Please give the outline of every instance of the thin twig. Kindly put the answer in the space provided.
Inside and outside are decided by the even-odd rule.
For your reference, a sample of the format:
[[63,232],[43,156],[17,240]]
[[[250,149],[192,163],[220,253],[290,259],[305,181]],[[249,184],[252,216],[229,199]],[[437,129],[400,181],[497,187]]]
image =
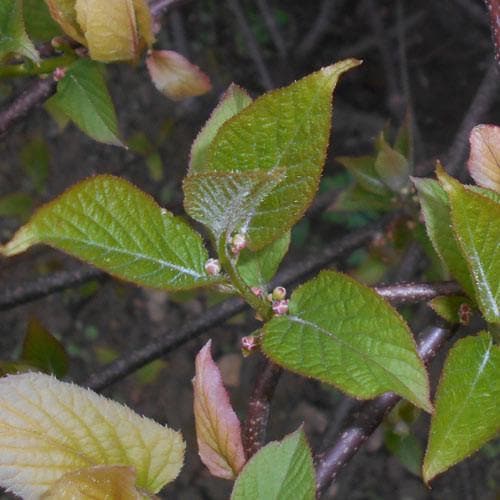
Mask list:
[[334,8],[337,7],[339,2],[334,0],[323,0],[318,12],[318,14],[311,28],[304,37],[302,41],[300,42],[296,51],[296,56],[299,61],[307,57],[312,52],[331,26]]
[[244,448],[247,459],[251,458],[265,443],[266,432],[269,418],[271,401],[282,372],[281,368],[267,359],[263,359],[256,373],[256,378],[248,404],[247,410],[247,414],[242,434]]
[[466,170],[464,164],[469,143],[468,141],[470,133],[473,127],[478,124],[498,97],[500,86],[500,74],[496,63],[492,62],[487,70],[467,111],[464,117],[447,155],[445,166],[449,173],[463,180],[466,175]]
[[278,52],[278,55],[281,60],[285,60],[287,56],[287,52],[285,44],[283,38],[277,25],[275,17],[269,8],[267,0],[256,0],[257,4],[267,28],[271,38]]
[[397,80],[394,62],[392,57],[388,38],[382,20],[380,10],[380,6],[375,4],[374,0],[365,0],[365,3],[371,28],[374,35],[380,56],[383,70],[387,85],[387,107],[395,118],[399,119],[401,112],[401,94]]
[[11,309],[18,306],[47,296],[60,291],[83,284],[94,279],[103,279],[107,274],[97,269],[83,265],[81,268],[69,271],[59,271],[47,276],[43,276],[22,284],[4,289],[0,294],[0,311]]
[[237,24],[246,46],[250,57],[253,61],[260,79],[261,84],[265,90],[273,89],[274,85],[269,72],[266,66],[257,41],[247,21],[244,13],[238,0],[227,0],[228,7],[229,7],[236,19]]
[[[335,443],[316,456],[316,482],[318,497],[337,476],[342,469],[354,456],[368,438],[380,424],[385,416],[401,398],[390,391],[375,399],[365,403],[357,410],[353,412],[351,422],[340,435]],[[423,331],[418,344],[418,351],[423,361],[427,364],[432,360],[455,330],[450,328],[443,326],[430,326]]]
[[[377,43],[375,38],[372,34],[361,39],[354,44],[342,48],[336,53],[337,58],[341,59],[345,57],[359,57],[376,47]],[[407,31],[416,26],[425,18],[425,12],[419,12],[406,18],[403,28]],[[387,39],[396,38],[398,31],[398,27],[396,26],[386,30],[385,34]]]
[[37,79],[24,91],[2,110],[0,112],[0,137],[6,133],[13,125],[24,118],[35,108],[39,106],[50,96],[55,93],[56,87],[56,83],[52,77],[42,79]]

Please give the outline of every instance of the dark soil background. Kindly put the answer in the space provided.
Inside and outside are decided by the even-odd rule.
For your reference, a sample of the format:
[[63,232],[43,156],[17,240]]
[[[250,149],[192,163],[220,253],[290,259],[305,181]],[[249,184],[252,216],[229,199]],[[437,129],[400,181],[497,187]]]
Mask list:
[[[27,138],[42,137],[50,149],[50,172],[42,193],[33,194],[36,206],[45,202],[79,180],[97,173],[113,173],[127,178],[178,214],[182,212],[180,181],[185,173],[190,145],[220,95],[232,80],[248,89],[254,96],[274,87],[284,85],[321,67],[348,56],[364,59],[364,64],[344,77],[335,94],[333,139],[325,171],[330,176],[341,170],[334,156],[368,154],[376,134],[386,125],[392,130],[400,123],[408,106],[413,107],[416,126],[416,175],[430,174],[436,158],[457,163],[457,174],[464,178],[463,156],[453,144],[462,121],[494,59],[486,11],[480,0],[362,1],[192,0],[169,12],[163,19],[158,46],[182,52],[211,76],[214,90],[205,96],[174,104],[155,91],[143,66],[114,65],[107,71],[109,87],[116,105],[122,136],[127,140],[142,131],[157,148],[163,163],[163,179],[153,179],[143,156],[130,151],[95,143],[71,125],[62,132],[43,110],[38,110],[0,142],[0,196],[17,191],[33,193],[32,183],[23,170],[20,153]],[[0,314],[0,358],[9,359],[17,353],[29,319],[35,317],[62,340],[72,358],[71,377],[81,382],[115,356],[145,344],[151,339],[172,333],[188,319],[202,314],[215,298],[206,294],[171,294],[148,290],[106,279],[56,294]],[[197,457],[192,410],[192,386],[194,355],[209,337],[213,339],[214,357],[221,362],[234,406],[242,417],[258,358],[241,359],[238,339],[255,328],[251,314],[242,314],[165,357],[157,376],[130,376],[106,389],[106,394],[131,406],[135,410],[182,431],[187,442],[186,464],[179,478],[164,490],[164,497],[189,500],[229,498],[231,483],[210,477]],[[434,482],[431,491],[386,450],[380,430],[349,465],[323,498],[423,500],[478,500],[500,498],[500,445],[493,443]],[[331,388],[290,374],[281,379],[273,405],[269,439],[280,439],[303,422],[313,447],[319,447],[325,434],[331,439],[339,431],[353,403]],[[52,250],[41,247],[9,261],[0,261],[0,289],[18,285],[55,270],[75,268],[79,263]],[[295,232],[294,245],[285,265],[318,248],[345,232],[345,227],[314,218]],[[15,218],[0,218],[0,238],[5,241],[21,221]],[[500,102],[499,98],[478,118],[483,122],[499,122]],[[413,429],[424,447],[428,420],[424,415],[418,419]],[[12,91],[16,93],[26,82],[16,82]],[[269,18],[276,28],[269,30]]]

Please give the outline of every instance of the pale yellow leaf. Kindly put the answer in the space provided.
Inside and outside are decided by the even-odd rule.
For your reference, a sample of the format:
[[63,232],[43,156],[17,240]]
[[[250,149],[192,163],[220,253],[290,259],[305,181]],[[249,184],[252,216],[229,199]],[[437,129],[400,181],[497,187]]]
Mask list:
[[172,100],[177,101],[190,97],[197,96],[204,94],[211,90],[211,83],[209,77],[198,68],[177,52],[162,50],[160,51],[151,51],[148,56],[146,62],[152,81],[157,89]]
[[98,61],[107,62],[136,59],[139,53],[139,45],[135,12],[132,0],[88,0],[76,0],[75,6],[77,19],[79,25],[84,34],[91,58]]
[[79,470],[65,475],[60,479],[42,496],[42,500],[85,500],[89,499],[122,500],[141,500],[148,497],[140,493],[135,486],[136,475],[133,467],[119,466],[96,466]]
[[153,24],[150,10],[149,6],[145,0],[133,0],[133,3],[135,11],[137,26],[138,29],[141,47],[145,44],[149,49],[154,42],[155,39],[153,31]]
[[27,500],[39,498],[64,475],[85,468],[101,465],[124,465],[133,467],[137,474],[137,487],[154,494],[177,476],[182,466],[185,445],[179,433],[135,413],[129,408],[76,385],[62,382],[50,376],[38,373],[17,374],[0,379],[0,485]]
[[86,45],[85,38],[77,22],[76,15],[75,4],[76,0],[45,0],[51,15],[55,21],[59,24],[65,33],[75,40],[85,45]]

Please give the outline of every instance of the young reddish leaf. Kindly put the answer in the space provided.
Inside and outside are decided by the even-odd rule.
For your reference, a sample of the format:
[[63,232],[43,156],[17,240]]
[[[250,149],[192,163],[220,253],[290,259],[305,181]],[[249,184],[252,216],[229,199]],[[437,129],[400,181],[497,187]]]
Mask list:
[[23,17],[23,4],[22,0],[0,0],[0,61],[6,56],[10,54],[21,54],[37,63],[41,60],[35,47],[26,32]]
[[192,145],[190,155],[189,170],[192,174],[196,173],[198,169],[202,169],[207,160],[206,159],[208,148],[212,142],[221,126],[228,120],[249,105],[252,101],[246,90],[233,83],[232,83],[220,99],[218,104],[201,130]]
[[339,78],[343,73],[360,64],[358,60],[348,59],[324,68],[284,88],[266,93],[223,124],[208,149],[206,163],[198,167],[197,173],[225,172],[233,174],[260,170],[266,172],[284,168],[286,176],[265,198],[253,208],[253,216],[247,232],[248,247],[253,250],[259,250],[284,234],[302,215],[311,202],[317,190],[324,162],[330,134],[332,103],[332,94]]
[[182,466],[185,446],[180,433],[135,413],[129,408],[76,385],[62,382],[53,377],[39,373],[18,374],[0,378],[0,486],[26,499],[36,499],[48,491],[63,475],[85,468],[100,465],[123,465],[133,467],[137,474],[137,486],[151,493],[156,493],[178,475]]
[[262,349],[274,362],[292,371],[329,383],[358,398],[372,398],[388,391],[394,392],[427,411],[433,411],[429,398],[429,384],[426,370],[416,350],[415,342],[407,325],[394,309],[371,289],[342,274],[330,271],[324,271],[295,290],[289,302],[289,314],[275,317],[264,326]]
[[50,108],[69,117],[81,130],[94,139],[101,142],[118,146],[124,146],[119,138],[119,134],[116,113],[104,79],[98,64],[87,59],[81,59],[72,64],[67,68],[64,78],[58,82],[57,93],[47,101]]
[[490,334],[485,331],[477,336],[468,337],[458,341],[448,354],[436,395],[435,412],[432,418],[429,441],[423,465],[423,477],[427,483],[436,476],[473,453],[488,441],[496,436],[500,430],[500,377],[500,348],[494,344]]
[[0,254],[8,256],[15,255],[38,243],[45,243],[78,257],[122,279],[153,288],[177,290],[197,287],[219,282],[222,278],[209,276],[204,269],[208,256],[201,236],[180,218],[159,207],[151,197],[123,179],[107,175],[102,175],[85,180],[74,186],[53,201],[41,207],[32,217],[30,221],[19,229],[10,242],[0,248]]
[[118,465],[112,465],[110,466],[95,466],[82,469],[63,475],[41,498],[41,500],[76,500],[80,499],[139,500],[152,497],[139,492],[135,487],[136,475],[134,468]]
[[150,51],[146,60],[147,65],[152,82],[159,91],[174,101],[179,101],[189,97],[199,96],[210,91],[212,87],[209,77],[204,73],[195,65],[189,62],[185,57],[174,51],[160,50],[162,51]]
[[69,367],[69,359],[61,343],[47,330],[43,326],[38,320],[32,319],[29,323],[26,337],[23,342],[22,350],[20,360],[34,366],[48,373],[53,373],[56,377],[61,378],[65,376]]
[[468,164],[469,171],[471,176],[478,185],[500,193],[500,127],[493,125],[477,125],[472,130],[470,136],[470,143],[471,149]]
[[227,393],[224,387],[219,370],[212,358],[210,353],[211,341],[208,341],[198,354],[196,358],[196,374],[193,380],[194,392],[194,411],[198,446],[200,458],[210,471],[212,475],[226,479],[234,479],[245,463],[245,459],[241,436],[241,429],[239,420],[232,407]]
[[487,321],[500,324],[500,205],[491,198],[472,190],[468,189],[459,182],[446,174],[443,170],[438,170],[438,177],[448,195],[451,209],[451,218],[455,234],[471,275],[475,291],[475,296],[480,309]]
[[301,500],[315,500],[315,478],[312,455],[302,428],[287,436],[280,442],[275,441],[268,444],[254,455],[245,466],[235,482],[231,496],[231,500],[282,500],[286,499]]

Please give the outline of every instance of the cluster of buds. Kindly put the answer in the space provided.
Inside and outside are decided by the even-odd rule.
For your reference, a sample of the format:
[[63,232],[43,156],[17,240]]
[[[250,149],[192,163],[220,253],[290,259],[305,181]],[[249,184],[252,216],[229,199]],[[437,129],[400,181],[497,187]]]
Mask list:
[[239,254],[242,250],[246,247],[247,243],[246,237],[241,233],[237,233],[232,236],[232,237],[230,241],[231,252],[235,255]]
[[242,356],[247,357],[258,349],[259,342],[257,337],[254,335],[248,335],[250,336],[245,336],[241,338],[241,346]]
[[283,315],[288,313],[288,307],[289,301],[286,297],[286,290],[283,286],[275,287],[271,294],[270,292],[267,297],[268,301],[272,303],[272,309],[275,315]]
[[215,276],[219,274],[221,270],[221,266],[219,260],[213,258],[209,258],[206,262],[204,267],[207,274],[211,276]]

